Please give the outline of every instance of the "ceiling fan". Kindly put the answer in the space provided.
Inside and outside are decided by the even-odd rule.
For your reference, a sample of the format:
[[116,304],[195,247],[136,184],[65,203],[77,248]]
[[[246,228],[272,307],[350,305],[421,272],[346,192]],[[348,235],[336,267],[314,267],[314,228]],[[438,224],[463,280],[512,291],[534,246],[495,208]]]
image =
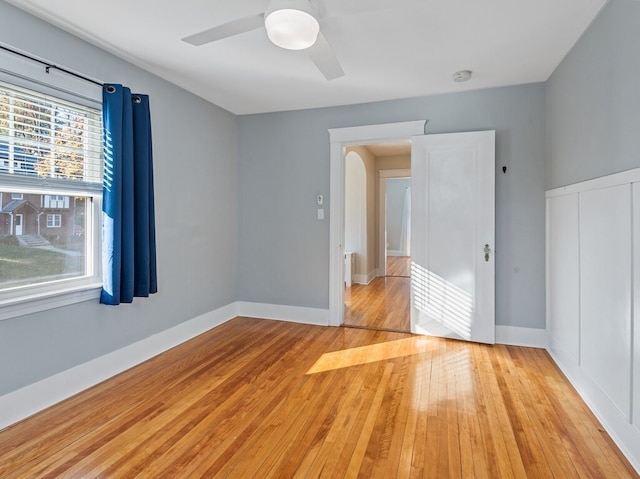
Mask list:
[[271,0],[265,12],[237,19],[232,21],[183,38],[182,41],[197,46],[209,43],[242,33],[264,27],[271,42],[282,48],[290,50],[305,50],[312,61],[328,81],[344,76],[344,72],[331,46],[320,29],[320,21],[331,16],[367,12],[397,6],[397,0],[370,0],[334,2],[334,7],[330,7],[331,1],[323,0],[317,6],[309,0]]

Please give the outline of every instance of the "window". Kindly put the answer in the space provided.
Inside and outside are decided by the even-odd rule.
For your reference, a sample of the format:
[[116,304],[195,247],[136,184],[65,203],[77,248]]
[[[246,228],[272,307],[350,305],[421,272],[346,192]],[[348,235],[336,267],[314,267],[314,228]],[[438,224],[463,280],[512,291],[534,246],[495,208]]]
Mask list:
[[7,193],[0,197],[0,305],[57,292],[96,286],[99,281],[99,225],[102,185],[102,169],[101,110],[97,108],[44,94],[0,81],[0,191]]
[[68,197],[61,195],[44,195],[43,202],[43,208],[54,209],[60,209],[69,207]]
[[51,214],[47,215],[47,227],[50,228],[57,228],[61,227],[61,215],[59,214]]

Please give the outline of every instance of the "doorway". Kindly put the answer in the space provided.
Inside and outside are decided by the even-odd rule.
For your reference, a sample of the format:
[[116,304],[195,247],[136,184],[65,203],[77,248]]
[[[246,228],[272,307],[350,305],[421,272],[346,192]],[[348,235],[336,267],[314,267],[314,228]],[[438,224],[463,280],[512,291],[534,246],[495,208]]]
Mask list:
[[411,332],[409,301],[410,297],[410,260],[411,142],[407,139],[386,143],[346,148],[345,165],[345,239],[345,270],[349,276],[345,278],[345,297],[344,326],[406,332]]
[[330,129],[330,195],[332,200],[329,205],[330,221],[330,253],[329,276],[329,324],[333,326],[341,326],[344,322],[344,312],[345,290],[344,286],[345,272],[344,221],[345,195],[345,161],[346,149],[351,146],[371,145],[388,143],[398,141],[405,141],[413,136],[423,135],[427,121],[423,120],[403,122]]

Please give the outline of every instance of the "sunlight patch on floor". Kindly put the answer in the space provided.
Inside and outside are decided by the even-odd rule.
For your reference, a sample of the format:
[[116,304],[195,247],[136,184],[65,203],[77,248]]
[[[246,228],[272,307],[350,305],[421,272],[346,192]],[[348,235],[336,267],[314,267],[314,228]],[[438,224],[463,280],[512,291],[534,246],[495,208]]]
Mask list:
[[423,353],[428,351],[427,338],[421,337],[412,337],[398,340],[342,350],[323,354],[307,372],[307,374],[313,374],[331,370],[339,369],[417,354]]

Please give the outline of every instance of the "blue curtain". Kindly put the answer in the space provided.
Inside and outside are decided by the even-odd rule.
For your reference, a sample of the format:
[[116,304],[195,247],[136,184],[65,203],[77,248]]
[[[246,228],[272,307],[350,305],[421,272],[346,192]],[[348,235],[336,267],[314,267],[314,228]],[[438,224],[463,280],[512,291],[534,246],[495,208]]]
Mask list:
[[134,297],[146,297],[157,291],[155,227],[151,127],[148,95],[131,94],[130,89],[116,84],[106,84],[103,88],[103,124],[104,160],[102,245],[103,285],[100,302],[111,305],[132,302]]

